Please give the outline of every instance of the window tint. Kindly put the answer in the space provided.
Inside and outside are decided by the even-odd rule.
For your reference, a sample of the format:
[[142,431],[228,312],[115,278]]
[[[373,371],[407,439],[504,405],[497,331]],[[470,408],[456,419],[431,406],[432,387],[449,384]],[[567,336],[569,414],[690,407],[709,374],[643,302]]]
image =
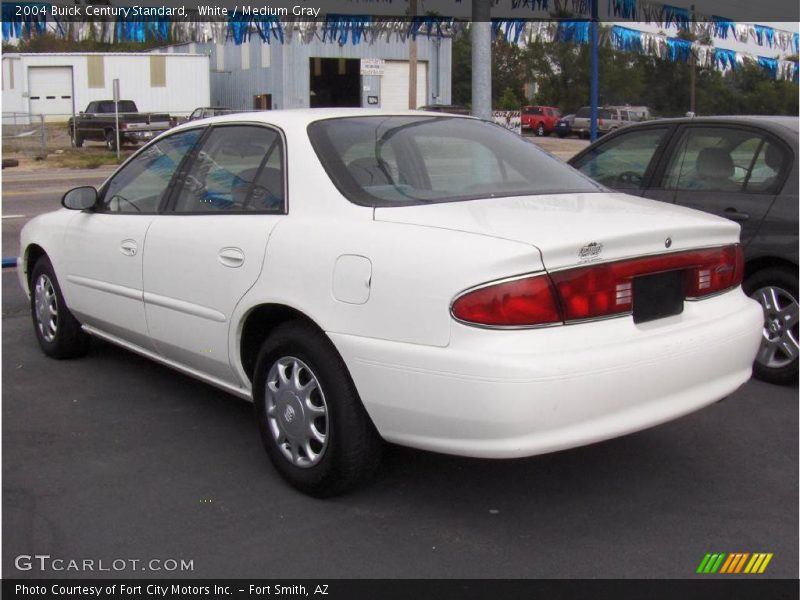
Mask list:
[[589,107],[581,107],[577,112],[575,116],[579,118],[589,118],[591,115],[591,108]]
[[[137,108],[134,102],[129,100],[127,101],[118,101],[119,113],[130,113],[137,112]],[[98,107],[97,112],[102,113],[115,113],[115,103],[112,101],[103,101],[98,103]]]
[[134,158],[111,180],[104,193],[103,208],[106,212],[133,213],[152,213],[157,211],[163,195],[176,169],[184,157],[198,140],[203,132],[199,128],[172,135],[148,146]]
[[519,136],[493,124],[471,119],[452,117],[418,117],[380,116],[322,120],[309,125],[308,132],[316,152],[332,181],[347,198],[356,203],[371,206],[391,206],[531,194],[597,191],[597,187],[572,169]]
[[178,212],[241,212],[254,211],[283,212],[284,204],[283,153],[281,139],[276,131],[264,127],[250,126],[226,126],[213,129],[194,158],[187,172],[183,175],[174,210]]
[[751,191],[766,191],[775,184],[784,159],[779,149],[766,142],[762,135],[748,130],[738,129],[694,127],[684,131],[665,174],[664,185],[665,189],[733,192],[744,191],[746,184]]
[[523,114],[538,115],[544,114],[543,113],[543,111],[541,107],[527,107],[523,110]]
[[586,175],[612,188],[619,189],[639,189],[642,185],[647,168],[659,145],[667,132],[666,128],[632,131],[619,135],[596,147],[573,165]]
[[777,193],[777,184],[779,184],[779,176],[788,165],[789,158],[786,152],[779,146],[775,143],[770,141],[765,141],[760,150],[757,157],[745,186],[746,191],[751,192],[768,192]]

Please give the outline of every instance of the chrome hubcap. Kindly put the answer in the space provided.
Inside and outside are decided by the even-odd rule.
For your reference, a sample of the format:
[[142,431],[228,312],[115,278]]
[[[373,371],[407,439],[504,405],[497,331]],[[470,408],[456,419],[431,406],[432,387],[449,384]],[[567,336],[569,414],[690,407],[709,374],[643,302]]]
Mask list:
[[266,387],[266,409],[268,425],[274,439],[284,457],[296,466],[306,468],[316,465],[322,458],[328,443],[328,413],[324,395],[316,376],[304,362],[294,357],[287,356],[279,359],[273,364],[268,373]]
[[797,358],[799,353],[798,348],[798,302],[789,292],[781,288],[773,286],[768,286],[756,290],[751,296],[761,304],[764,314],[764,325],[762,342],[756,359],[759,364],[769,368],[779,368],[787,366]]
[[47,275],[43,274],[37,278],[34,290],[34,307],[37,324],[40,333],[46,342],[51,342],[56,338],[58,323],[58,307],[56,295],[52,282]]

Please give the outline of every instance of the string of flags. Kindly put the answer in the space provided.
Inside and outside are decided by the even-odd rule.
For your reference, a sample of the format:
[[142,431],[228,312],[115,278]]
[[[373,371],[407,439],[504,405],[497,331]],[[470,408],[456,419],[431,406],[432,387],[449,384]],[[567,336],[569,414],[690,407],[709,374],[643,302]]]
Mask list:
[[[209,21],[204,17],[192,14],[181,20],[120,16],[109,20],[81,21],[48,17],[47,3],[25,3],[34,9],[26,11],[16,10],[20,4],[2,3],[2,32],[4,40],[36,35],[51,31],[64,38],[78,41],[94,38],[110,43],[153,40],[175,43],[232,41],[238,45],[256,38],[265,43],[289,43],[296,38],[305,43],[315,40],[342,45],[372,44],[378,41],[415,39],[420,35],[430,37],[452,37],[464,31],[466,23],[449,17],[427,16],[405,19],[350,15],[327,15],[324,20],[303,21],[256,15],[229,17],[227,21]],[[798,63],[771,57],[758,56],[621,26],[602,27],[600,43],[618,50],[654,56],[675,62],[687,62],[693,54],[699,66],[727,71],[748,63],[759,65],[775,79],[798,81]],[[610,15],[659,23],[665,29],[687,30],[692,22],[692,31],[701,38],[705,35],[722,39],[732,36],[739,41],[749,41],[787,53],[798,54],[798,35],[757,24],[742,24],[716,17],[698,22],[686,9],[649,3],[644,0],[607,0]],[[535,41],[587,44],[590,39],[590,22],[586,20],[536,21],[521,19],[492,20],[493,33],[515,43],[529,44]],[[548,9],[582,11],[590,4],[588,0],[512,0],[512,7],[523,10]]]
[[[661,34],[645,32],[617,25],[601,29],[599,42],[601,46],[610,46],[617,50],[647,55],[674,62],[688,62],[693,54],[700,68],[713,68],[723,71],[734,70],[746,64],[754,64],[762,67],[775,79],[798,82],[798,62],[755,55],[707,45]],[[528,22],[521,33],[518,21],[493,22],[493,29],[496,34],[503,33],[507,39],[526,44],[530,44],[538,41],[547,43],[555,41],[585,44],[590,40],[590,21]]]

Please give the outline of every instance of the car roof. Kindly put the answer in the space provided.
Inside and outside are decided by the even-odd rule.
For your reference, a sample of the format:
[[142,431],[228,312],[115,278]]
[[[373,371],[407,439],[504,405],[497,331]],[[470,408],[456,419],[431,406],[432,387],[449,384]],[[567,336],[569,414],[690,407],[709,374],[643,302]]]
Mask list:
[[636,124],[631,127],[639,127],[658,123],[677,124],[685,123],[706,124],[750,124],[759,126],[777,133],[785,134],[788,132],[797,135],[798,131],[798,117],[792,116],[739,115],[727,116],[689,117],[659,119]]
[[[290,109],[246,112],[223,115],[202,119],[203,124],[246,122],[259,122],[287,129],[298,128],[304,128],[314,122],[330,119],[351,117],[386,116],[411,116],[416,117],[429,116],[439,118],[449,117],[456,118],[474,118],[467,115],[460,115],[449,113],[445,115],[440,112],[415,110],[391,111],[380,109],[358,108],[314,108],[312,109]],[[197,126],[198,120],[191,123],[181,125],[169,131]]]

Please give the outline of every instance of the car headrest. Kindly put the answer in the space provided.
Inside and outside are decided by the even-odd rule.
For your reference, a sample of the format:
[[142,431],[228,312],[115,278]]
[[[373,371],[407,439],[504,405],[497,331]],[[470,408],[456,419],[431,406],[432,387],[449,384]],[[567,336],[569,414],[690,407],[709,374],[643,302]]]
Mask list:
[[378,162],[377,158],[367,157],[363,157],[354,160],[347,165],[347,169],[359,185],[363,187],[382,185],[389,185],[392,183],[388,175],[389,171],[388,164],[384,161]]
[[774,144],[767,143],[764,160],[767,166],[777,173],[781,168],[783,161],[782,154],[778,148]]
[[734,163],[728,151],[718,148],[706,148],[701,150],[696,159],[696,170],[700,177],[707,179],[727,179],[734,175]]

